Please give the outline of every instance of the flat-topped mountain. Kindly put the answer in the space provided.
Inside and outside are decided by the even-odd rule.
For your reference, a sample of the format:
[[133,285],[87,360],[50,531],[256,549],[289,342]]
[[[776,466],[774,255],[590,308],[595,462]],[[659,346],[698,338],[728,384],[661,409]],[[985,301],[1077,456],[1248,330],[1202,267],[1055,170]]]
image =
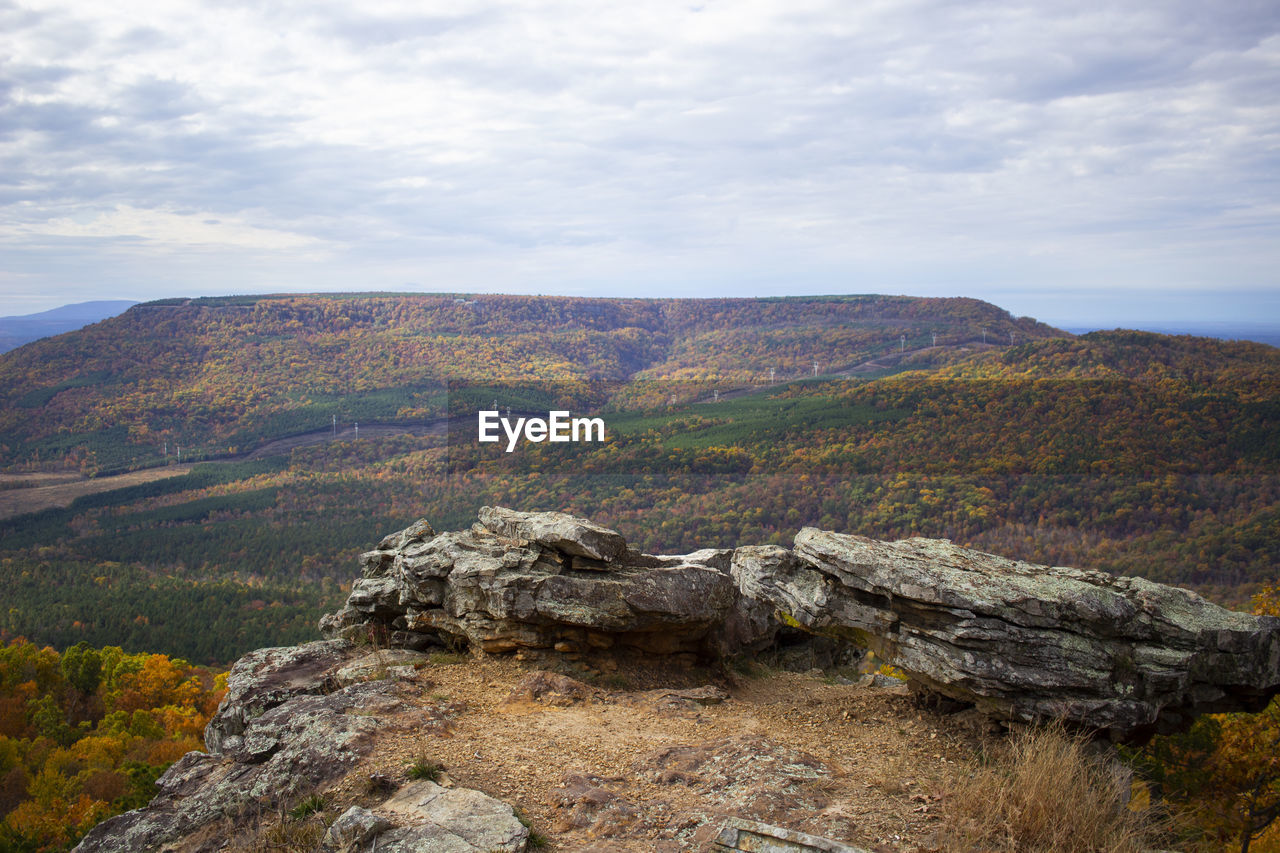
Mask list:
[[547,380],[720,379],[755,382],[856,371],[874,375],[908,366],[922,366],[989,346],[1066,334],[977,300],[871,296],[805,297],[770,299],[623,299],[558,297],[353,294],[213,298],[148,302],[76,334],[34,343],[0,359],[0,467],[19,464],[113,469],[160,463],[162,446],[187,448],[187,459],[247,452],[279,436],[357,422],[420,421],[445,414],[445,383]]

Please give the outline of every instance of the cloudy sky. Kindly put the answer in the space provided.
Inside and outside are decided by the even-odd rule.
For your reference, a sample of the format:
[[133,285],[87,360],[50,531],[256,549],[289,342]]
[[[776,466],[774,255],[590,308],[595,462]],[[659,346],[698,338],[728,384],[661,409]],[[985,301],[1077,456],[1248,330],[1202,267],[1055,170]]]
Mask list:
[[49,3],[0,1],[0,316],[93,299],[320,290],[404,290],[671,296],[873,293],[975,296],[1061,325],[1280,318],[1280,7],[1272,0],[1152,0],[989,2],[978,0],[736,0],[732,2],[361,2],[209,2]]

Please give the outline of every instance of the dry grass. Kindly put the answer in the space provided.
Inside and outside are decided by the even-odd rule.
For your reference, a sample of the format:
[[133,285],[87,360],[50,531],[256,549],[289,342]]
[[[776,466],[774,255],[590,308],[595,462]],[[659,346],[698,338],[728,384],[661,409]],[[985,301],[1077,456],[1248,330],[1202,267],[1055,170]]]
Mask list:
[[998,851],[1042,851],[1046,853],[1149,851],[1157,828],[1150,817],[1127,809],[1128,780],[1091,752],[1083,739],[1066,733],[1060,726],[1047,726],[1020,733],[990,754],[990,760],[947,797],[946,849]]
[[0,520],[45,509],[68,506],[78,497],[186,474],[193,466],[185,464],[146,469],[119,475],[88,479],[76,478],[68,482],[62,475],[22,475],[34,485],[17,488],[10,487],[0,491]]

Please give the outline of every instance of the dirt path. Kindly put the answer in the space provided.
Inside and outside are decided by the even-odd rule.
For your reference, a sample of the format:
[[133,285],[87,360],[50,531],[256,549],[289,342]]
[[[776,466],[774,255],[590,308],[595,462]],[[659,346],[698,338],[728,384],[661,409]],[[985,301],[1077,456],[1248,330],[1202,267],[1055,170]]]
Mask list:
[[78,497],[181,475],[190,471],[191,465],[171,465],[165,467],[140,470],[119,475],[95,478],[84,478],[76,474],[42,474],[2,475],[7,482],[45,482],[55,480],[52,484],[0,490],[0,520],[53,507],[66,507]]
[[364,438],[382,437],[407,434],[416,436],[445,435],[449,421],[443,417],[425,423],[401,425],[387,425],[371,424],[357,428],[353,426],[338,430],[321,430],[271,441],[247,453],[229,457],[220,457],[209,461],[238,461],[250,459],[259,459],[286,454],[296,448],[314,446],[334,441],[348,441]]

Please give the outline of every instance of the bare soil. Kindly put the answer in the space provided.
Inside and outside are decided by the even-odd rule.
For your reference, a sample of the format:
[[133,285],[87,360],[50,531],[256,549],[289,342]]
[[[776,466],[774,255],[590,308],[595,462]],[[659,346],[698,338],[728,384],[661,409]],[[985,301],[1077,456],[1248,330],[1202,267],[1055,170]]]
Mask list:
[[477,789],[514,805],[547,842],[546,850],[673,851],[702,849],[729,816],[743,817],[851,843],[872,850],[933,851],[942,802],[960,776],[971,771],[984,733],[920,706],[904,687],[877,688],[835,683],[829,678],[758,669],[754,675],[686,671],[673,674],[623,667],[593,680],[613,686],[594,686],[539,669],[549,661],[486,657],[424,666],[406,687],[418,695],[381,735],[366,764],[327,793],[333,818],[354,802],[373,808],[383,797],[370,790],[371,775],[403,783],[409,765],[420,759],[444,765],[443,783]]
[[[65,507],[79,497],[173,477],[187,473],[191,469],[191,465],[171,465],[165,467],[145,469],[113,476],[94,478],[86,478],[78,474],[37,473],[0,475],[0,520],[55,507]],[[6,484],[19,484],[31,483],[30,487],[2,488]]]

